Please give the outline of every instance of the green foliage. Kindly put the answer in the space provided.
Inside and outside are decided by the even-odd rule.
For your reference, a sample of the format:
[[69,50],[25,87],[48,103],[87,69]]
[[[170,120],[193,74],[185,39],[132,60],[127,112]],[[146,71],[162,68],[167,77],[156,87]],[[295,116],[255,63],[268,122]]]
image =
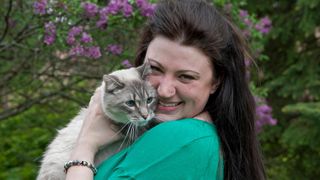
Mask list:
[[281,144],[287,149],[287,162],[293,165],[288,167],[288,172],[291,173],[296,172],[299,168],[299,173],[295,176],[299,179],[306,177],[319,177],[320,173],[317,169],[312,167],[320,167],[320,161],[316,158],[320,156],[320,142],[318,139],[320,136],[320,103],[318,102],[316,103],[297,103],[292,105],[288,105],[283,108],[283,112],[292,116],[291,122],[287,129],[284,131],[280,140]]
[[320,17],[318,11],[320,7],[320,2],[315,0],[281,1],[268,1],[258,2],[254,0],[248,0],[246,8],[258,14],[266,14],[270,16],[273,22],[273,28],[265,45],[265,49],[264,53],[269,56],[269,60],[264,62],[260,61],[259,65],[262,69],[263,73],[259,76],[259,81],[268,93],[267,99],[272,104],[275,116],[278,120],[278,127],[274,128],[266,128],[264,132],[260,135],[263,148],[266,159],[267,171],[269,179],[313,179],[320,176],[318,169],[320,150],[319,142],[320,128],[320,67],[319,61],[320,53],[320,47],[319,27]]
[[0,153],[1,151],[0,162],[2,165],[0,168],[0,179],[35,179],[43,152],[48,144],[56,134],[56,130],[62,127],[74,116],[75,116],[79,108],[77,105],[71,103],[59,102],[52,102],[46,106],[41,105],[35,106],[26,112],[18,116],[9,119],[0,123],[0,136],[2,137],[2,141],[0,144]]

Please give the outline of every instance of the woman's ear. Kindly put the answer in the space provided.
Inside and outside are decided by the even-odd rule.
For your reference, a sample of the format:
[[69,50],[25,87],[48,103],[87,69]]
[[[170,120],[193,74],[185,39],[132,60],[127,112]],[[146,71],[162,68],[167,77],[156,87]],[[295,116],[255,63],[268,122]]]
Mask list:
[[220,84],[220,79],[217,79],[213,81],[211,89],[210,94],[213,94],[219,86]]

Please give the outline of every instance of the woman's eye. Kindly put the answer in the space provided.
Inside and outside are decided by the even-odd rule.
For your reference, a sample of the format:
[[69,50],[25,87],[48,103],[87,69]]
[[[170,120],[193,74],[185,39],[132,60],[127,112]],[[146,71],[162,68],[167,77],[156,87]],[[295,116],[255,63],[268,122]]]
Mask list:
[[152,96],[151,98],[150,96],[147,100],[147,104],[150,104],[153,100]]
[[152,66],[151,64],[151,69],[154,73],[154,71],[159,72],[162,70],[158,67],[156,66]]
[[185,80],[192,80],[196,79],[192,76],[188,75],[180,75],[180,77],[179,75],[180,79]]
[[125,104],[130,107],[136,106],[135,105],[135,101],[133,100],[128,100],[130,101],[126,101]]

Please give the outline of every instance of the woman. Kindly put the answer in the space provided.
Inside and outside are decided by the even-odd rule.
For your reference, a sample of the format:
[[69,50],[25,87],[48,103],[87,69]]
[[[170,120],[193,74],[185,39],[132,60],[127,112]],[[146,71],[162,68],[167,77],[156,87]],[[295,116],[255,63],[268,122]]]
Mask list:
[[[244,60],[248,53],[244,42],[238,30],[210,4],[200,0],[167,0],[159,3],[154,14],[145,28],[138,50],[136,61],[137,66],[148,60],[153,70],[148,79],[157,90],[160,100],[156,112],[159,119],[163,121],[174,121],[162,123],[149,131],[143,136],[129,149],[116,154],[114,158],[106,160],[99,169],[97,177],[102,177],[112,179],[205,179],[243,179],[250,180],[265,179],[265,174],[254,127],[255,111],[254,99],[249,89],[245,74],[245,65]],[[78,140],[78,144],[70,159],[78,159],[92,162],[94,154],[99,146],[104,144],[103,139],[109,135],[104,132],[108,126],[102,115],[100,106],[95,99],[96,94],[92,99],[89,106],[90,112],[83,127],[81,135]],[[92,173],[89,168],[76,166],[69,169],[67,175],[67,179],[93,179]],[[159,136],[163,136],[165,140],[159,140]],[[141,161],[138,157],[146,156]],[[150,146],[158,148],[153,150]],[[164,149],[160,147],[173,147]],[[165,158],[163,154],[169,154]],[[176,153],[171,152],[177,149]]]

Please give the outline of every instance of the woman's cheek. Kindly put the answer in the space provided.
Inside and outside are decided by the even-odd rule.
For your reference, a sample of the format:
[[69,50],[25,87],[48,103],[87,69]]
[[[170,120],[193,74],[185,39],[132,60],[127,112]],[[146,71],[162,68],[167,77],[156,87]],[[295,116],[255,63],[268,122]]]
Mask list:
[[152,75],[149,75],[146,80],[155,88],[157,88],[158,85],[160,81],[160,77]]

